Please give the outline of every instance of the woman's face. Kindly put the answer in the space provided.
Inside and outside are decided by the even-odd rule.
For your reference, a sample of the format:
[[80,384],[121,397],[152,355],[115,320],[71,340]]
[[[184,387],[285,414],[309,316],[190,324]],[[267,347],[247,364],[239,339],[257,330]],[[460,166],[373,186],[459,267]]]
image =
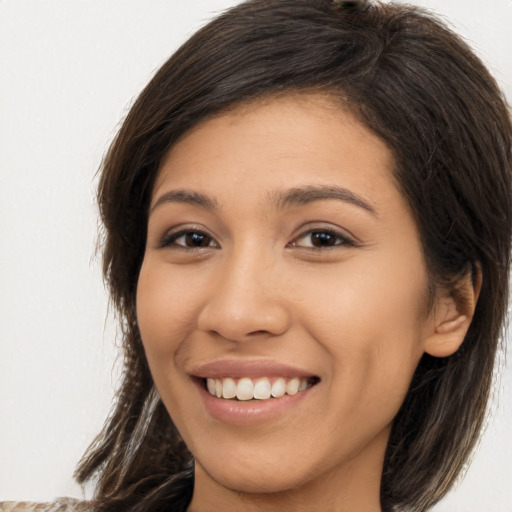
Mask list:
[[147,245],[138,283],[137,308],[139,327],[155,384],[169,413],[196,460],[197,470],[225,488],[251,492],[270,492],[290,489],[321,478],[366,475],[367,481],[379,480],[390,425],[404,398],[433,323],[427,309],[427,280],[417,227],[392,177],[393,157],[385,145],[350,114],[321,96],[291,96],[245,104],[199,125],[175,145],[164,160],[153,193],[149,217]]

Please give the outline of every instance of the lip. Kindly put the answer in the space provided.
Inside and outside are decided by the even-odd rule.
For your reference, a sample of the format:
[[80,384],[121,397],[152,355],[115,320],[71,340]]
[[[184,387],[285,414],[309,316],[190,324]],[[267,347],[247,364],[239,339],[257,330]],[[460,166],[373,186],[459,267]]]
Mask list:
[[302,407],[302,403],[314,394],[318,383],[294,395],[286,395],[282,397],[265,400],[258,400],[242,401],[222,399],[211,395],[205,388],[204,382],[206,378],[221,378],[228,377],[239,378],[248,377],[252,379],[266,377],[270,378],[277,377],[291,378],[296,377],[314,377],[321,381],[315,374],[305,369],[269,360],[251,360],[221,359],[202,364],[189,373],[195,383],[207,413],[214,419],[233,426],[254,426],[277,420],[288,414],[293,414],[297,407]]
[[291,413],[305,400],[312,395],[314,390],[316,390],[316,385],[309,388],[294,395],[286,395],[280,398],[276,398],[265,400],[255,400],[245,401],[229,400],[215,397],[208,392],[204,387],[201,379],[194,379],[207,412],[214,419],[233,426],[254,426],[277,420],[287,414]]
[[190,373],[193,377],[202,378],[222,378],[226,377],[239,378],[247,377],[251,378],[274,377],[283,377],[287,378],[300,377],[298,378],[318,377],[313,373],[305,369],[265,359],[237,360],[239,359],[219,359],[201,364],[193,369]]

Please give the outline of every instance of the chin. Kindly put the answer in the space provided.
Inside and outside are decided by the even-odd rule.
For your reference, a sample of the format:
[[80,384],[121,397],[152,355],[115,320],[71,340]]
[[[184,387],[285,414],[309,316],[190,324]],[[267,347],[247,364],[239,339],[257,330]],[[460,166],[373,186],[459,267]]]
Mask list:
[[303,485],[308,479],[306,475],[299,471],[296,465],[293,472],[289,468],[281,467],[278,461],[274,461],[260,464],[227,464],[222,462],[204,466],[201,467],[212,479],[223,487],[235,491],[250,494],[261,494],[285,492]]

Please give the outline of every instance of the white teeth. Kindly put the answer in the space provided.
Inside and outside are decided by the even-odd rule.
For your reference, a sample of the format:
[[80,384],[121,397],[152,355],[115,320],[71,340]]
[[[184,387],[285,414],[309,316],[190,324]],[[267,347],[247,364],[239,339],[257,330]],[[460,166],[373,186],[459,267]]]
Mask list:
[[254,399],[264,400],[269,399],[271,395],[271,388],[270,381],[266,378],[257,381],[254,387]]
[[299,392],[303,391],[309,387],[309,383],[307,379],[300,379],[299,383],[298,392]]
[[225,378],[227,379],[223,379],[222,384],[223,388],[222,397],[226,399],[231,399],[236,397],[237,393],[237,386],[235,382],[232,378]]
[[286,393],[286,383],[284,379],[282,378],[278,378],[273,384],[271,389],[271,393],[273,397],[278,398],[284,396]]
[[254,396],[254,388],[252,380],[249,378],[243,378],[238,381],[236,395],[239,400],[251,400]]
[[216,396],[216,386],[215,379],[211,378],[208,378],[207,381],[207,388],[210,394]]
[[228,377],[223,379],[217,378],[206,378],[206,386],[209,393],[214,396],[225,399],[237,399],[242,401],[246,401],[254,399],[261,400],[267,400],[272,397],[276,398],[280,398],[287,394],[292,396],[300,392],[305,390],[311,386],[310,379],[297,377],[287,380],[281,377],[277,378],[271,385],[269,378],[261,378],[254,381],[247,377],[239,379],[237,383],[233,378]]
[[288,395],[294,395],[298,393],[300,383],[298,378],[293,378],[288,382],[286,387],[286,391]]
[[223,387],[222,381],[216,379],[215,382],[215,395],[220,398],[222,397]]

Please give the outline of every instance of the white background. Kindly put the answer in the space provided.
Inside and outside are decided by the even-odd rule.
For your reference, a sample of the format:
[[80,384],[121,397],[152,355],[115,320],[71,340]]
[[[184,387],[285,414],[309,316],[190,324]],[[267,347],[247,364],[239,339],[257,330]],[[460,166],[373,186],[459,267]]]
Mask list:
[[[83,496],[71,477],[75,464],[101,426],[108,411],[117,377],[114,322],[106,320],[107,303],[95,250],[97,215],[94,203],[95,172],[122,116],[142,87],[178,45],[213,14],[238,2],[231,0],[0,0],[0,499],[49,500],[61,495]],[[435,509],[439,512],[512,512],[512,370],[509,366],[503,373],[492,422],[463,484]],[[445,15],[490,66],[511,101],[512,97],[512,0],[422,0],[417,2]]]

